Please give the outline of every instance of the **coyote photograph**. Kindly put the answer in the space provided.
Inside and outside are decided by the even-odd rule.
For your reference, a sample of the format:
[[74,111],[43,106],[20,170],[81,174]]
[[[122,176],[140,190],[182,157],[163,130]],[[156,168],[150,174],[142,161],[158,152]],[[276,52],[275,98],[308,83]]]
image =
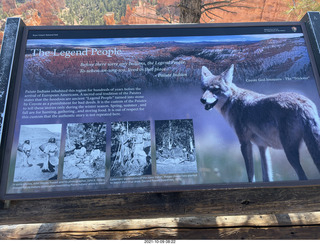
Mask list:
[[307,176],[301,165],[299,157],[299,149],[303,140],[309,152],[319,172],[320,172],[320,121],[316,106],[311,100],[295,92],[281,92],[269,95],[265,95],[237,87],[233,82],[234,67],[233,63],[230,68],[218,75],[214,75],[207,67],[203,66],[202,69],[201,82],[203,94],[200,100],[204,105],[206,110],[217,109],[233,128],[239,140],[241,152],[244,160],[249,183],[255,181],[252,144],[255,144],[259,150],[261,161],[262,177],[263,181],[272,181],[272,166],[268,148],[278,149],[282,149],[284,152],[288,161],[298,176],[299,180],[307,180]]

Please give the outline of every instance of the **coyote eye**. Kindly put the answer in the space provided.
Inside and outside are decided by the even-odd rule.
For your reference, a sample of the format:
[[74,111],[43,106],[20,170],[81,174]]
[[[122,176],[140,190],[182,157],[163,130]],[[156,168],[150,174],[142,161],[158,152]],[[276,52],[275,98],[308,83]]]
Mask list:
[[215,93],[219,93],[221,89],[220,88],[219,86],[212,86],[214,87],[210,86],[209,88],[210,92]]

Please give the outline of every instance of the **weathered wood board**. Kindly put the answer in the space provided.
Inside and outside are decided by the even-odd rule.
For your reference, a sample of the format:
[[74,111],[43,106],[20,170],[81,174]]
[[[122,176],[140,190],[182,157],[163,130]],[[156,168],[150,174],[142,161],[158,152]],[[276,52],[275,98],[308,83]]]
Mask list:
[[299,187],[282,187],[189,191],[165,193],[141,193],[45,199],[11,201],[9,208],[0,208],[0,239],[320,239],[320,186],[301,186]]
[[258,215],[220,216],[192,217],[137,219],[132,220],[128,219],[118,220],[70,222],[62,223],[49,223],[9,225],[4,225],[0,226],[0,238],[9,240],[20,239],[320,239],[320,212],[313,212],[311,213],[301,213]]

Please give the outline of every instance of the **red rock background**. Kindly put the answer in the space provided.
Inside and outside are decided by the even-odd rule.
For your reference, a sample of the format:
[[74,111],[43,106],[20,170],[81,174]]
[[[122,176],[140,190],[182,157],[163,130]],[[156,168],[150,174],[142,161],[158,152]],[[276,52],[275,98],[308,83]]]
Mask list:
[[[215,18],[213,22],[262,22],[285,21],[295,21],[294,16],[290,16],[286,13],[289,9],[289,5],[292,4],[292,0],[247,0],[243,5],[250,8],[230,8],[231,11],[238,12],[234,14],[221,11],[216,11],[221,18]],[[205,20],[210,21],[208,18]]]
[[27,25],[63,25],[64,23],[58,18],[57,13],[59,13],[61,9],[65,7],[65,0],[36,0],[28,1],[25,3],[17,5],[15,0],[0,0],[4,12],[8,13],[10,15],[22,17],[23,13],[25,16],[23,19]]
[[[289,5],[292,4],[292,0],[248,0],[244,2],[245,8],[230,8],[228,9],[237,13],[230,13],[223,11],[215,10],[214,13],[219,16],[212,19],[210,19],[204,15],[201,22],[213,23],[230,22],[258,22],[281,21],[294,21],[299,19],[291,14],[290,16],[286,13],[289,9]],[[10,16],[21,17],[27,25],[62,25],[66,24],[57,16],[61,11],[66,8],[65,0],[31,0],[21,4],[17,4],[15,0],[0,0],[0,8],[2,5],[2,10]],[[104,23],[107,25],[122,24],[163,24],[168,23],[162,20],[156,20],[155,10],[156,6],[152,6],[144,1],[142,0],[134,0],[132,5],[127,7],[126,15],[121,17],[121,21],[117,23],[114,18],[114,13],[106,13],[103,17]],[[179,1],[177,0],[158,0],[158,6],[164,5],[166,6],[173,5]],[[0,42],[2,39],[5,19],[0,20]],[[176,16],[173,22],[178,22],[178,16]],[[149,18],[143,17],[141,16],[149,16]],[[205,1],[210,2],[210,0]]]

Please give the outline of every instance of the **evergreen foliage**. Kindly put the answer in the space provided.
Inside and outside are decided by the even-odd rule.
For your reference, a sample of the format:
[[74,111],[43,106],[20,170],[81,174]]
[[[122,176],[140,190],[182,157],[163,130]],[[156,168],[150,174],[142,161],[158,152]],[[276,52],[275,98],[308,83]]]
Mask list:
[[292,3],[289,4],[289,9],[287,12],[288,16],[294,16],[295,18],[295,19],[299,20],[309,11],[320,11],[320,4],[319,0],[292,0]]
[[126,6],[131,4],[132,0],[93,0],[89,1],[85,0],[66,0],[66,10],[61,13],[61,17],[67,25],[74,25],[75,23],[83,25],[100,25],[104,24],[103,20],[103,16],[108,12],[114,12],[116,22],[119,22],[121,20],[121,16],[125,16],[126,12]]

